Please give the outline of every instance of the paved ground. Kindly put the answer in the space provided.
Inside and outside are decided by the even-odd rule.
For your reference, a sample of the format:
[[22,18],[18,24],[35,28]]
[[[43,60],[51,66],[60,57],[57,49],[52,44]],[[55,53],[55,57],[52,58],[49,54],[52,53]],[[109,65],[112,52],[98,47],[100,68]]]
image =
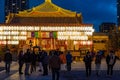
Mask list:
[[[95,66],[93,61],[92,68],[92,73],[91,77],[87,78],[85,75],[85,72],[84,63],[82,62],[73,63],[72,66],[72,71],[68,72],[65,70],[64,71],[62,66],[62,71],[60,72],[61,76],[60,74],[60,80],[120,80],[119,75],[120,77],[120,64],[119,66],[120,61],[117,61],[116,65],[115,63],[114,71],[114,75],[111,77],[107,77],[106,74],[106,64],[104,59],[102,62],[101,71],[101,73],[99,77],[98,78],[95,74]],[[37,71],[33,73],[29,76],[25,76],[23,73],[23,75],[19,75],[18,72],[18,64],[14,62],[13,63],[11,69],[11,70],[10,74],[6,74],[4,70],[2,71],[0,71],[0,80],[51,80],[51,73],[49,70],[49,75],[47,76],[42,76],[42,72],[38,72],[38,68],[37,67]],[[2,63],[3,65],[5,64],[3,63]]]
[[0,67],[0,71],[4,70],[4,67]]

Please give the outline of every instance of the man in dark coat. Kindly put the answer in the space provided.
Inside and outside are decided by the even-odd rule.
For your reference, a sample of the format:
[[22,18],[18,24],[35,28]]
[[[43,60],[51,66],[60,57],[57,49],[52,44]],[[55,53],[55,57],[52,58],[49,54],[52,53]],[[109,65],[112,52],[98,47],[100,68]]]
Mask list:
[[96,67],[95,65],[96,69],[96,75],[99,76],[100,74],[100,70],[102,57],[100,53],[100,51],[98,51],[96,56],[95,57],[95,63]]
[[43,76],[49,75],[48,74],[48,65],[49,61],[48,63],[49,59],[49,58],[46,51],[42,51],[44,52],[43,55],[42,65],[43,67]]
[[58,51],[55,51],[53,56],[50,58],[49,63],[50,66],[52,71],[52,80],[59,80],[59,76],[60,66],[61,62],[59,56],[58,55]]
[[68,53],[66,55],[66,59],[67,67],[67,71],[71,71],[71,66],[72,60],[72,56],[69,50]]
[[10,71],[10,66],[12,62],[12,54],[11,54],[9,49],[8,49],[5,54],[4,58],[5,66],[6,73],[9,73]]
[[35,71],[36,71],[36,67],[37,55],[36,56],[34,49],[33,52],[31,54],[31,72],[30,70],[31,73]]
[[27,51],[24,55],[25,67],[25,75],[29,75],[29,70],[31,62],[31,58],[30,49],[27,49]]
[[107,68],[107,74],[108,76],[112,76],[113,72],[113,67],[116,62],[117,57],[115,56],[114,51],[110,51],[109,56],[108,54],[106,58]]
[[39,64],[39,71],[41,72],[43,67],[42,67],[43,55],[44,51],[39,49],[39,51],[37,55],[37,59]]
[[19,62],[18,60],[19,66],[19,74],[23,74],[22,69],[24,62],[24,55],[22,50],[21,50],[18,55],[18,58]]
[[91,68],[92,56],[91,57],[90,52],[87,52],[86,57],[85,55],[83,60],[85,63],[86,71],[86,75],[88,78],[91,74]]

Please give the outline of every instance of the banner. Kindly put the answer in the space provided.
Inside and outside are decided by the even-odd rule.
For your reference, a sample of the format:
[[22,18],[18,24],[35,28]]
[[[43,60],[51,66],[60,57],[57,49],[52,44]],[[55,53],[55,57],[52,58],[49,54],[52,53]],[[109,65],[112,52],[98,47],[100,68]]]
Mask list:
[[39,33],[37,32],[35,32],[35,38],[38,38],[39,37]]
[[51,32],[49,33],[50,37],[51,38],[57,38],[57,32]]
[[31,37],[35,37],[35,32],[31,32]]
[[57,32],[53,32],[53,38],[57,38]]
[[50,38],[49,32],[41,32],[41,38]]
[[49,34],[51,39],[52,37],[53,39],[53,32],[50,32]]
[[27,32],[27,37],[30,38],[31,38],[31,32]]

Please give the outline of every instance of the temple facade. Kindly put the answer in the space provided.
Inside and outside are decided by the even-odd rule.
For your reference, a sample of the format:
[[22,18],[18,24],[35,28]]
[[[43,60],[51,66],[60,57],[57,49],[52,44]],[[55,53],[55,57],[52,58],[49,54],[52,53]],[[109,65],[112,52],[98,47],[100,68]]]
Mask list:
[[85,50],[93,50],[93,35],[94,29],[92,24],[86,24],[82,22],[82,14],[80,13],[73,12],[69,10],[64,9],[56,5],[50,0],[45,0],[45,2],[41,4],[40,5],[24,11],[21,11],[17,14],[10,13],[7,17],[6,24],[0,24],[0,44],[7,45],[17,45],[19,49],[25,48],[25,47],[29,48],[35,46],[39,46],[42,48],[40,49],[49,50],[59,49],[62,51],[71,50],[69,51],[74,52],[73,55],[76,56],[80,56],[80,55],[79,51],[84,49]]

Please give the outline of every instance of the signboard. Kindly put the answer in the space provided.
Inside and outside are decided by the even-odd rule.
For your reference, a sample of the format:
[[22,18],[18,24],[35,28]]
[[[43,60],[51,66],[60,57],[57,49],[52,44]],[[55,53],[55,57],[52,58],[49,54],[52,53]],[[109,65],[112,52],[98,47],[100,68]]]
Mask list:
[[50,37],[51,38],[57,38],[57,32],[51,32],[49,33]]
[[37,32],[35,32],[35,38],[38,38],[39,37],[39,33]]
[[49,32],[41,32],[41,38],[50,38]]

